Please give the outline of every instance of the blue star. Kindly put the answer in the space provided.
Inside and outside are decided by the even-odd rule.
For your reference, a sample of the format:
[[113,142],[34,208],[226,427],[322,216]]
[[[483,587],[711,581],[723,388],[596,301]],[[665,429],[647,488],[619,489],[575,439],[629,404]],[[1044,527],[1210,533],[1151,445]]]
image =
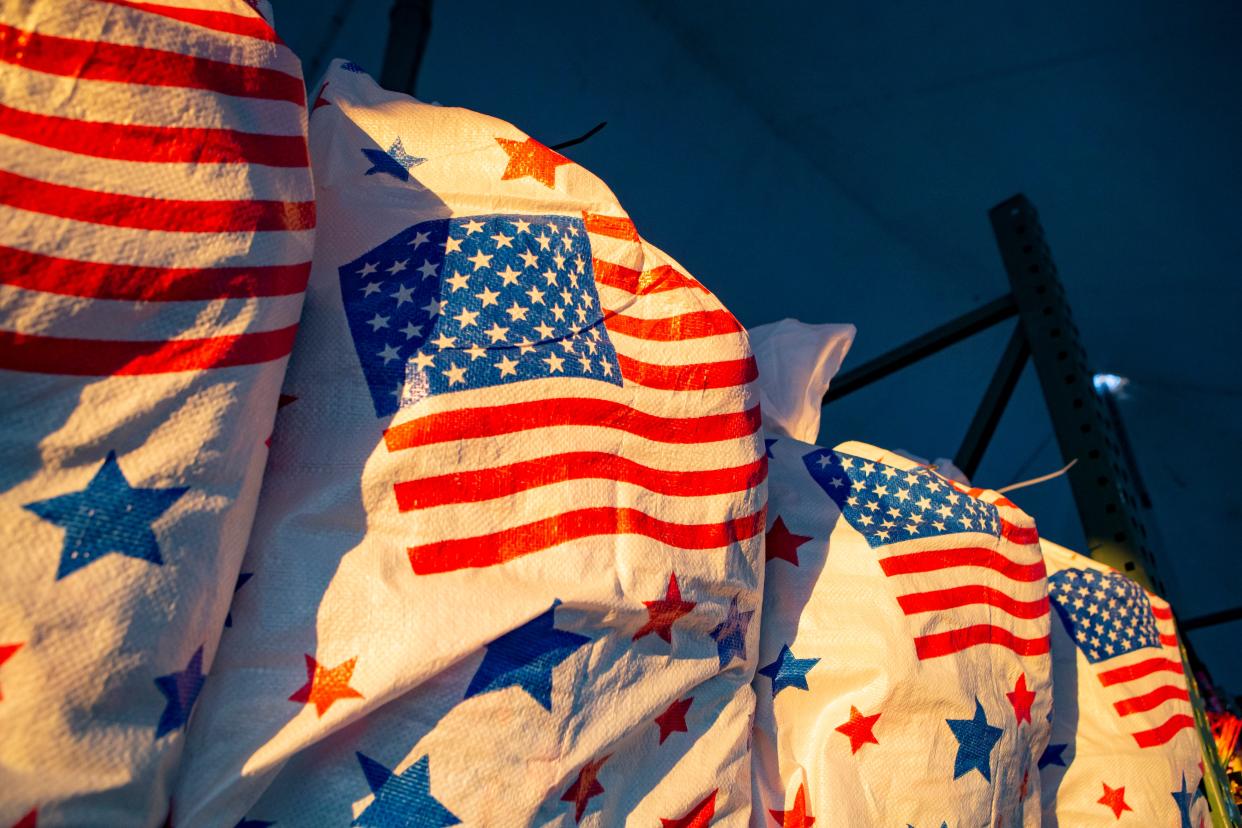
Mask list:
[[172,487],[161,489],[132,488],[120,469],[115,451],[110,451],[101,468],[83,490],[27,504],[23,507],[66,530],[56,581],[111,553],[115,553],[161,565],[163,561],[151,524],[187,491],[189,487]]
[[459,824],[460,820],[440,803],[430,792],[429,755],[425,755],[398,776],[380,764],[359,752],[355,753],[375,799],[350,825],[370,828],[442,828]]
[[758,671],[762,675],[769,677],[772,681],[772,695],[774,696],[786,687],[793,687],[805,690],[809,689],[806,680],[806,675],[820,660],[819,658],[799,659],[794,656],[789,646],[784,644],[776,660]]
[[365,157],[372,163],[372,167],[366,171],[365,175],[371,175],[379,173],[387,174],[401,181],[408,181],[410,168],[426,161],[428,159],[413,157],[405,151],[400,137],[397,137],[386,152],[381,150],[365,148],[361,150]]
[[772,446],[779,440],[774,439],[764,438],[765,448],[765,458],[773,458],[773,455],[771,451]]
[[[239,574],[234,590],[234,595],[253,577],[253,573],[243,572]],[[226,616],[225,623],[225,627],[231,627],[233,623],[230,609]]]
[[959,778],[973,769],[978,770],[985,779],[990,782],[990,754],[1002,735],[1002,729],[988,724],[981,702],[976,698],[976,710],[973,719],[950,719],[946,720],[959,744],[954,766],[954,779]]
[[1181,818],[1180,828],[1194,828],[1191,820],[1190,813],[1199,793],[1198,789],[1188,790],[1185,776],[1183,772],[1181,789],[1171,793],[1176,804]]
[[1054,765],[1065,767],[1068,766],[1062,755],[1067,748],[1069,744],[1053,744],[1049,743],[1045,749],[1038,762],[1038,768],[1041,770],[1047,766]]
[[720,668],[724,669],[735,657],[746,660],[746,638],[748,626],[754,611],[738,612],[738,595],[734,595],[725,620],[716,626],[708,635],[716,641]]
[[367,72],[360,65],[352,61],[347,61],[341,65],[341,69],[354,73],[364,74]]
[[191,658],[185,670],[158,677],[154,681],[160,691],[167,699],[167,704],[158,722],[155,739],[186,725],[205,680],[202,670],[203,647],[201,645]]
[[520,627],[505,634],[488,644],[486,653],[467,689],[464,698],[512,686],[519,686],[548,711],[552,709],[551,698],[553,669],[590,640],[587,636],[554,628],[554,611],[561,602],[558,598],[547,611]]

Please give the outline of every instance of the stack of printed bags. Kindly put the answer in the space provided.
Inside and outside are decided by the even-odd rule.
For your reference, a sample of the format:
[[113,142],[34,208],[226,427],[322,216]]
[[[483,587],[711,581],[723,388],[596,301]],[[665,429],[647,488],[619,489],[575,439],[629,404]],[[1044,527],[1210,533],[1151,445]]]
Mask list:
[[894,453],[856,442],[818,448],[819,400],[853,340],[853,327],[783,323],[748,334],[702,283],[644,239],[603,182],[507,122],[386,92],[352,63],[334,62],[308,105],[297,59],[274,33],[264,3],[13,0],[2,7],[0,209],[5,212],[0,314],[5,552],[0,569],[0,825],[188,826],[711,825],[1196,825],[1204,816],[1196,740],[1169,607],[1107,568],[1041,542],[1033,521],[1003,495],[966,486]]

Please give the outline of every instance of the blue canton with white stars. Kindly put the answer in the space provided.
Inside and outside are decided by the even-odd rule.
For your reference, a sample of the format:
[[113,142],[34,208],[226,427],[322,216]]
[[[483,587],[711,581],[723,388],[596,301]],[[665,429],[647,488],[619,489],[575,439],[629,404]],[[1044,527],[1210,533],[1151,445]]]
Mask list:
[[414,226],[339,269],[342,295],[350,330],[378,416],[388,416],[431,395],[552,377],[578,377],[622,385],[621,368],[604,324],[591,262],[591,249],[582,219],[564,216],[492,215],[427,221]]
[[1158,628],[1146,593],[1136,582],[1118,573],[1105,573],[1079,568],[1069,568],[1048,575],[1049,593],[1053,603],[1075,643],[1092,664],[1146,647],[1161,647]]
[[804,456],[803,460],[810,474],[839,507],[849,524],[862,534],[872,548],[907,540],[965,532],[999,533],[1000,519],[995,506],[957,491],[946,481],[927,468],[904,470],[868,459],[826,449],[819,449]]

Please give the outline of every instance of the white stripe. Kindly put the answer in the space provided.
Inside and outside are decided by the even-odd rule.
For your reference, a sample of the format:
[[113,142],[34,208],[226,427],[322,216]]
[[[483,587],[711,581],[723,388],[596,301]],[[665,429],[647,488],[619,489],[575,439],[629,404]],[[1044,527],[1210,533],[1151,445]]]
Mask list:
[[[605,480],[573,480],[520,492],[510,496],[482,502],[448,505],[405,513],[408,536],[402,536],[402,543],[407,546],[483,536],[558,516],[574,510],[599,507],[636,509],[660,521],[688,526],[717,525],[733,519],[747,517],[738,509],[754,499],[754,489],[713,496],[681,497],[654,494],[639,486]],[[393,496],[391,509],[396,513],[396,500]],[[730,547],[735,543],[726,543],[714,549]],[[667,542],[669,548],[683,548]]]
[[204,301],[140,302],[94,299],[48,293],[0,284],[0,316],[5,330],[23,334],[84,339],[150,341],[205,338],[280,329],[297,323],[302,305],[302,294],[288,296]]
[[[670,444],[657,442],[624,432],[592,426],[544,426],[501,436],[463,440],[417,447],[413,456],[404,451],[396,453],[410,458],[397,473],[401,481],[435,477],[447,473],[482,471],[501,466],[572,452],[604,452],[631,459],[643,465],[665,471],[693,471],[736,467],[752,463],[764,455],[751,438],[696,444]],[[315,466],[310,462],[296,464],[302,467]]]
[[[26,0],[9,1],[0,10],[0,22],[25,30],[51,36],[160,50],[242,66],[274,68],[287,74],[300,76],[300,62],[287,46],[279,43],[222,32],[143,11],[109,3]],[[219,4],[214,4],[210,11],[225,11]]]
[[0,243],[25,251],[94,262],[130,264],[143,266],[181,268],[280,265],[309,261],[313,247],[313,230],[212,233],[152,231],[81,222],[0,205]]
[[3,71],[4,82],[0,97],[5,105],[29,112],[85,121],[197,128],[232,129],[260,134],[281,135],[303,135],[306,129],[306,108],[291,102],[228,96],[206,90],[140,85],[53,75],[5,64]]
[[152,198],[212,201],[217,200],[239,201],[258,200],[301,202],[315,199],[311,178],[306,168],[280,168],[248,163],[154,163],[99,158],[51,148],[0,135],[0,153],[4,169],[32,179],[88,190]]

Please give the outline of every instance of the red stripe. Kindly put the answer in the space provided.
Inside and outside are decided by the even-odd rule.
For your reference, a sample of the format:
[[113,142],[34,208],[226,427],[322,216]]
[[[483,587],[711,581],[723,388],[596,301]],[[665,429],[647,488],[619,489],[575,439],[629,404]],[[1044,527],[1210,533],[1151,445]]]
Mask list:
[[194,301],[291,295],[304,292],[310,271],[310,262],[289,265],[207,268],[161,268],[71,260],[0,246],[0,283],[57,294],[104,299],[142,301]]
[[938,611],[973,605],[990,605],[1016,618],[1033,619],[1047,615],[1049,611],[1049,601],[1047,595],[1033,601],[1020,601],[1002,591],[982,585],[967,585],[946,589],[903,595],[896,599],[906,614]]
[[755,380],[758,375],[757,366],[753,357],[730,361],[684,365],[665,365],[645,363],[621,354],[616,354],[625,380],[650,388],[665,390],[702,390],[740,386]]
[[1179,643],[1176,635],[1170,634],[1160,634],[1159,639],[1163,646],[1172,647],[1178,647]]
[[81,79],[167,87],[202,89],[226,95],[284,101],[305,106],[305,90],[301,78],[271,68],[236,65],[210,59],[144,47],[75,39],[25,31],[0,23],[0,61],[46,73]]
[[1003,628],[986,624],[980,624],[915,638],[916,652],[920,660],[948,655],[976,646],[990,644],[1005,647],[1022,656],[1040,655],[1048,653],[1050,648],[1050,636],[1031,639],[1022,638]]
[[603,535],[641,535],[681,549],[716,549],[752,538],[763,531],[765,524],[764,511],[716,524],[689,525],[670,523],[630,508],[597,507],[573,511],[487,535],[455,540],[446,540],[408,548],[408,553],[414,572],[420,575],[495,565],[570,541]]
[[1190,715],[1178,714],[1171,717],[1161,725],[1152,729],[1135,733],[1133,735],[1139,747],[1144,748],[1164,745],[1174,737],[1181,730],[1194,727],[1194,720]]
[[726,310],[698,311],[660,319],[646,319],[619,314],[605,316],[606,327],[610,333],[618,333],[642,339],[656,341],[679,341],[735,333],[743,329],[736,319]]
[[1100,673],[1100,680],[1103,686],[1111,686],[1119,683],[1131,681],[1158,672],[1171,672],[1183,675],[1183,667],[1181,662],[1166,658],[1154,657],[1146,660]]
[[1017,544],[1027,545],[1037,543],[1039,539],[1038,530],[1034,527],[1020,527],[1001,518],[1001,536],[1010,541]]
[[1151,608],[1154,616],[1158,619],[1163,620],[1173,620],[1173,614],[1171,609],[1167,607],[1158,607],[1153,604]]
[[284,357],[292,350],[297,325],[277,330],[219,337],[160,341],[136,341],[57,338],[0,331],[0,369],[57,375],[94,376],[157,374],[263,363]]
[[309,165],[305,139],[299,135],[272,135],[225,129],[173,127],[95,122],[27,112],[0,104],[0,133],[29,142],[86,156],[143,162],[192,163],[252,163],[270,166],[303,168]]
[[625,217],[617,217],[594,214],[583,212],[583,216],[585,227],[588,233],[612,237],[636,242],[640,240],[635,226],[631,220]]
[[259,39],[270,42],[279,42],[275,33],[263,18],[257,15],[240,15],[226,12],[186,8],[131,0],[100,0],[111,4],[125,7],[176,20],[220,32]]
[[1173,700],[1189,701],[1188,690],[1171,685],[1163,685],[1145,694],[1113,703],[1119,716],[1126,716],[1134,713],[1150,711],[1166,701]]
[[226,232],[304,230],[315,227],[315,202],[243,201],[198,201],[162,199],[93,191],[35,180],[6,171],[0,171],[0,204],[62,218],[121,227],[174,232]]
[[701,417],[667,418],[652,415],[612,401],[589,398],[558,398],[520,402],[508,405],[451,410],[418,418],[387,429],[384,436],[388,450],[393,451],[452,441],[490,437],[519,432],[534,428],[560,426],[589,426],[615,429],[659,442],[679,444],[707,443],[750,436],[759,429],[761,420],[758,405],[746,411]]
[[655,469],[607,452],[574,452],[554,455],[481,470],[458,472],[399,483],[394,486],[399,510],[403,512],[451,504],[470,503],[503,497],[534,488],[574,480],[595,479],[629,483],[661,495],[686,497],[722,494],[743,491],[759,484],[766,475],[766,463],[763,457],[751,463],[731,468],[693,471],[672,471]]
[[1012,580],[1024,582],[1034,582],[1046,576],[1046,569],[1043,560],[1029,564],[1018,563],[991,549],[976,547],[968,547],[922,552],[891,556],[880,560],[880,565],[887,576],[901,575],[934,571],[961,566],[972,566],[988,568]]
[[698,281],[668,265],[662,265],[646,272],[642,272],[598,259],[593,259],[593,271],[597,283],[637,295],[644,295],[682,288],[688,288],[708,291]]

